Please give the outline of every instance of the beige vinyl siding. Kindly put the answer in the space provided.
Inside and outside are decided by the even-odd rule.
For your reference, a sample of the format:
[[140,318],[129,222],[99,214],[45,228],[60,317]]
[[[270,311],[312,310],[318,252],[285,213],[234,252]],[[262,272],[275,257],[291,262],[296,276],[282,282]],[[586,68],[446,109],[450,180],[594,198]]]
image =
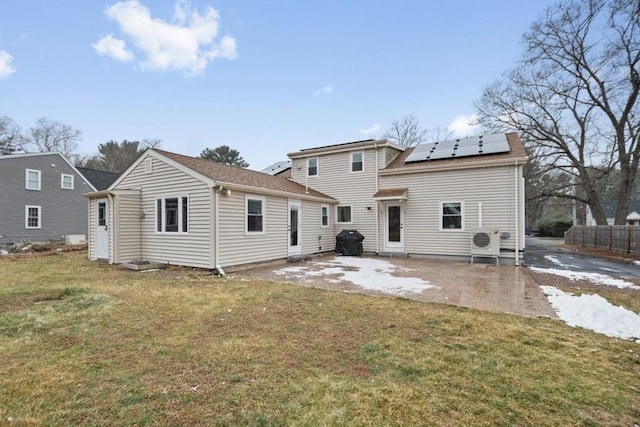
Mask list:
[[[141,189],[141,208],[145,218],[141,221],[142,259],[148,261],[205,268],[214,268],[210,242],[213,237],[213,226],[211,222],[210,211],[212,207],[212,197],[213,191],[203,182],[156,158],[153,158],[153,173],[145,173],[145,161],[140,162],[118,185],[117,189]],[[176,233],[156,233],[156,197],[188,197],[188,233],[184,234]]]
[[246,220],[245,197],[246,193],[233,190],[229,196],[219,195],[219,247],[220,253],[219,264],[223,267],[235,266],[250,263],[286,258],[288,251],[288,198],[273,196],[266,196],[255,193],[248,193],[249,195],[264,200],[263,210],[264,216],[263,221],[264,233],[246,234]]
[[389,165],[401,152],[401,151],[391,147],[384,147],[381,151],[382,157],[383,155],[382,160],[380,165],[380,169],[382,169]]
[[[515,246],[515,223],[518,212],[514,200],[516,189],[513,166],[498,167],[387,176],[381,176],[380,181],[381,188],[409,187],[408,198],[404,203],[404,251],[410,254],[424,254],[465,256],[470,254],[470,246],[471,230],[478,227],[479,213],[478,207],[482,202],[482,227],[495,227],[510,234],[510,238],[501,240],[501,249],[511,249],[511,253],[506,250],[503,256],[512,257]],[[464,202],[463,231],[440,230],[440,202]],[[381,236],[384,225],[384,212],[380,212]],[[381,238],[381,250],[384,250],[384,242]]]
[[140,260],[142,256],[141,209],[141,194],[137,191],[126,193],[121,193],[116,195],[112,215],[119,219],[115,224],[115,231],[112,235],[116,238],[114,256],[114,262],[119,263],[128,262],[134,260]]
[[[297,158],[292,160],[292,179],[300,184],[308,186],[338,200],[339,204],[330,206],[333,232],[333,244],[335,244],[335,235],[343,229],[356,229],[365,236],[363,246],[365,251],[376,251],[375,218],[376,204],[372,197],[376,191],[376,151],[371,148],[336,153],[322,154],[318,156],[319,162],[319,168],[318,177],[306,177],[306,158]],[[345,206],[349,204],[352,208],[352,223],[344,224],[335,222],[336,206]],[[351,173],[351,152],[364,152],[364,172]]]
[[[302,254],[313,254],[321,252],[331,251],[335,250],[335,234],[333,205],[325,204],[303,200],[302,203]],[[329,227],[321,227],[321,206],[328,206],[329,218]]]

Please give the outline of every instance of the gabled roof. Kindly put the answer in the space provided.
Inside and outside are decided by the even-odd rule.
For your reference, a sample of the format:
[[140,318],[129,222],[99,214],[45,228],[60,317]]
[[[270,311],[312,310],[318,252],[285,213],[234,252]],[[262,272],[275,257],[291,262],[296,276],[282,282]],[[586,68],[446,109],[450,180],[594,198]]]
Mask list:
[[[606,218],[614,218],[616,214],[618,203],[617,201],[604,201],[600,203]],[[640,213],[640,200],[629,200],[628,213],[630,214],[636,212]]]
[[155,152],[172,160],[190,169],[223,185],[237,185],[245,188],[249,187],[257,190],[266,190],[287,193],[294,195],[324,199],[329,202],[335,202],[335,199],[320,192],[304,186],[285,178],[234,166],[230,166],[214,162],[210,160],[196,158],[153,148],[147,151]]
[[12,154],[8,154],[0,155],[0,160],[11,160],[28,158],[33,157],[41,157],[46,156],[57,157],[61,159],[80,177],[85,181],[85,183],[95,191],[97,188],[91,180],[87,177],[64,156],[60,153],[55,151],[51,151],[49,152],[26,153]]
[[529,159],[524,146],[520,139],[516,133],[508,133],[506,136],[509,147],[509,151],[504,153],[488,154],[480,156],[474,156],[442,159],[418,162],[406,162],[407,157],[412,153],[415,148],[410,148],[398,155],[380,174],[387,174],[406,172],[422,171],[459,168],[468,166],[485,165],[499,163],[524,162]]
[[99,191],[107,189],[119,176],[121,174],[111,172],[103,171],[81,167],[77,167],[77,170]]
[[405,147],[394,144],[384,139],[380,140],[370,139],[365,140],[356,141],[331,145],[311,148],[303,149],[296,152],[289,153],[288,157],[292,158],[314,156],[314,155],[359,150],[369,148],[382,147],[386,146],[394,148],[400,151],[404,151]]

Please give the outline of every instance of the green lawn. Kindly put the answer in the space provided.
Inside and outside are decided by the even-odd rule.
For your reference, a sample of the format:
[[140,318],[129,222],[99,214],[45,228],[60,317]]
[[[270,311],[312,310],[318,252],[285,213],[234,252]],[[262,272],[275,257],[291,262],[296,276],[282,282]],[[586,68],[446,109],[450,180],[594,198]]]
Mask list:
[[535,319],[407,300],[348,294],[243,278],[218,278],[196,271],[175,269],[161,272],[138,273],[87,261],[83,252],[46,255],[0,257],[0,424],[23,425],[405,425],[632,425],[640,422],[640,344],[613,339],[547,319]]

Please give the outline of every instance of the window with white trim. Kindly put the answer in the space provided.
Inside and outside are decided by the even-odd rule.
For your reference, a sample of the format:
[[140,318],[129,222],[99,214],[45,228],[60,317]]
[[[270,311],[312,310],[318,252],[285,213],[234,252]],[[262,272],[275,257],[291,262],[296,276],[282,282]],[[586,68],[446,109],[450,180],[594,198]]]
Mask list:
[[265,199],[261,197],[251,196],[246,196],[246,233],[248,234],[265,233],[265,217],[264,213],[265,207]]
[[41,170],[26,169],[26,189],[31,190],[41,190]]
[[318,176],[318,158],[310,158],[307,160],[308,172],[308,176]]
[[336,209],[336,222],[339,223],[352,223],[352,207],[350,206],[337,206]]
[[30,229],[41,229],[41,206],[30,206],[26,205],[25,208],[25,228]]
[[161,233],[188,233],[188,219],[189,215],[188,206],[188,196],[172,196],[174,197],[156,198],[156,232]]
[[74,176],[72,175],[65,174],[61,174],[61,188],[64,189],[68,189],[73,190],[74,188]]
[[440,202],[440,230],[463,230],[464,218],[464,203],[459,201],[449,201],[445,202]]
[[364,169],[364,156],[363,152],[353,152],[355,153],[351,153],[351,172],[362,172]]
[[325,228],[329,226],[329,207],[326,205],[321,205],[321,227]]

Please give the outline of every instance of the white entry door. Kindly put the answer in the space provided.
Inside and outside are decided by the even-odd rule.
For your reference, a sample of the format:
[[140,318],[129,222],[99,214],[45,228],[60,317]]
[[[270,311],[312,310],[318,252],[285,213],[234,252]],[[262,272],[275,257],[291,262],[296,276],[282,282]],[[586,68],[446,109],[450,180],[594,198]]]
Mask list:
[[302,229],[301,206],[299,201],[289,201],[288,237],[288,255],[297,255],[301,254],[301,242],[302,244],[301,235]]
[[103,259],[108,259],[109,251],[109,230],[108,232],[109,207],[108,198],[96,199],[96,205],[97,209],[95,227],[95,244],[96,258]]
[[403,221],[404,223],[403,205],[400,203],[385,203],[385,231],[384,235],[385,241],[385,249],[393,251],[402,251],[404,248],[404,228]]

